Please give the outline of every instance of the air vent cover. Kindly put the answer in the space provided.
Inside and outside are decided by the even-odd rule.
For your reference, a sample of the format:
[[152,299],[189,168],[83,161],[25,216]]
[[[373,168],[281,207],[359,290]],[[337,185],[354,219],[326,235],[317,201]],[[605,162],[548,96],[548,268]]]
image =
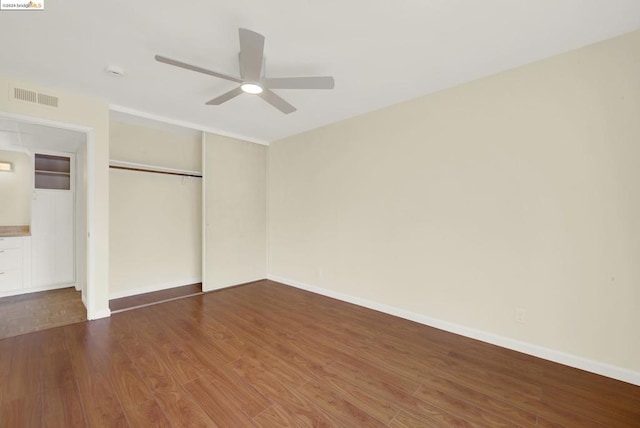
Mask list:
[[38,101],[36,101],[40,104],[49,106],[54,107],[58,107],[58,97],[40,93],[38,93]]
[[25,89],[19,88],[14,88],[14,97],[16,100],[20,100],[28,102],[37,103],[37,92]]
[[59,99],[58,97],[42,93],[37,92],[33,90],[26,89],[17,87],[13,87],[13,97],[11,97],[15,100],[23,101],[57,108]]

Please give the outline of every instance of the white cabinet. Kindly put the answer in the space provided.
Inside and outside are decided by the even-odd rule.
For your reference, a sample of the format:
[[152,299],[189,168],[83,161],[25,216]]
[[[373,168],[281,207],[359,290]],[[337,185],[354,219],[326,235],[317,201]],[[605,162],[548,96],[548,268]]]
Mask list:
[[75,281],[74,220],[74,192],[69,191],[35,189],[32,206],[32,242],[33,268],[32,287],[38,289],[51,288],[72,285]]
[[0,237],[0,297],[18,294],[31,287],[31,276],[30,272],[31,268],[30,258],[31,246],[29,237]]

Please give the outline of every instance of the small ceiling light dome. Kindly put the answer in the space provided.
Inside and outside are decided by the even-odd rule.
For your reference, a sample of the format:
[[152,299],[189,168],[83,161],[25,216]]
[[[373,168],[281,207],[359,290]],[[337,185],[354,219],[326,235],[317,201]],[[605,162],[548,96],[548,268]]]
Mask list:
[[254,83],[244,83],[241,85],[241,89],[246,93],[251,94],[259,94],[263,92],[263,88],[258,84]]

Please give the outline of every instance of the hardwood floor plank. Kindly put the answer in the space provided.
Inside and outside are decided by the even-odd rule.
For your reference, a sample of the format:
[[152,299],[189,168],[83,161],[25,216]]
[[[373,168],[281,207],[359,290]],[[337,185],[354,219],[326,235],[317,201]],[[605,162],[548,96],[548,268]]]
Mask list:
[[67,351],[66,339],[63,327],[56,327],[48,330],[46,334],[42,334],[41,342],[40,346],[40,353],[44,355],[50,355],[56,353]]
[[546,419],[542,418],[538,418],[537,428],[567,428],[567,427],[558,423],[552,422]]
[[460,399],[477,406],[491,413],[511,422],[513,426],[530,426],[535,427],[536,423],[536,417],[535,413],[524,411],[515,406],[488,396],[465,385],[454,382],[448,379],[432,375],[426,383],[420,386],[420,388],[413,394],[417,397],[428,401],[428,397],[435,393],[446,394]]
[[139,373],[140,373],[151,392],[164,389],[169,390],[175,389],[180,384],[173,377],[170,371],[164,364],[161,359],[156,353],[152,345],[138,340],[124,340],[123,347]]
[[436,428],[451,427],[458,427],[465,428],[473,426],[466,421],[452,416],[443,412],[434,411],[429,413],[417,415],[402,411],[401,411],[389,425],[389,427],[396,428],[413,428],[432,427]]
[[109,356],[103,352],[103,349],[99,346],[100,342],[92,340],[87,323],[81,323],[63,327],[65,340],[76,379],[88,377],[93,373],[103,373],[106,369]]
[[115,392],[107,377],[100,373],[94,373],[90,376],[83,376],[77,379],[78,386],[78,390],[86,416],[88,426],[93,427],[127,427],[129,426],[123,409]]
[[226,366],[209,371],[205,377],[201,380],[223,391],[225,398],[237,406],[250,417],[253,417],[260,413],[270,406],[273,403],[252,386],[237,375],[230,366]]
[[290,399],[293,395],[292,391],[294,391],[298,385],[290,383],[273,373],[266,371],[258,364],[248,358],[241,358],[229,364],[229,365],[239,377],[265,397],[272,402],[276,402]]
[[[386,422],[390,423],[399,411],[404,411],[413,415],[430,415],[439,414],[446,415],[445,420],[453,420],[464,419],[466,423],[479,426],[504,427],[521,426],[453,396],[442,394],[423,394],[418,398],[407,393],[384,381],[375,378],[354,368],[347,368],[338,363],[326,368],[326,371],[332,375],[324,379],[345,393],[347,398],[353,403],[379,419],[385,421],[380,416],[381,411],[388,409]],[[535,426],[535,417],[533,423],[526,426]]]
[[522,425],[518,424],[512,420],[507,419],[495,413],[473,404],[451,394],[423,385],[416,396],[422,400],[434,406],[465,419],[473,424],[477,424],[482,426],[501,427],[528,426],[535,427],[535,424],[529,423]]
[[197,379],[185,385],[184,388],[190,393],[193,398],[204,410],[208,415],[218,426],[225,427],[252,427],[251,417],[242,410],[241,404],[227,396],[225,388],[221,388],[212,381],[201,379]]
[[165,331],[161,331],[156,334],[151,334],[146,337],[147,343],[151,343],[154,351],[171,373],[180,384],[184,384],[196,379],[204,373],[204,368],[198,364],[198,362],[191,359],[169,338]]
[[539,362],[544,371],[544,375],[541,380],[545,385],[549,385],[566,390],[577,395],[583,396],[589,400],[594,394],[599,396],[599,400],[607,400],[609,404],[622,406],[628,408],[635,407],[640,409],[640,389],[635,385],[602,376],[549,361],[541,360]]
[[226,322],[225,326],[232,332],[234,336],[238,338],[243,342],[257,348],[261,348],[286,337],[287,332],[274,329],[265,322],[257,317],[245,316],[234,311],[232,313],[224,315],[224,318],[220,315],[213,314],[216,320]]
[[151,344],[136,340],[125,339],[123,343],[123,347],[133,362],[138,371],[143,377],[153,396],[172,425],[178,426],[199,427],[209,427],[216,426],[203,410],[183,388],[172,372],[166,365],[163,357],[159,355],[156,347]]
[[[590,418],[596,421],[604,424],[614,422],[616,426],[625,427],[640,427],[640,407],[628,409],[622,409],[604,402],[600,399],[588,399],[552,386],[545,386],[543,390],[543,401],[550,404],[559,405],[566,409]],[[601,394],[603,397],[607,394]]]
[[126,407],[132,406],[137,407],[147,403],[152,395],[150,390],[145,383],[144,380],[130,359],[123,355],[122,357],[116,358],[110,361],[110,366],[107,371],[108,376],[114,389],[120,400]]
[[65,348],[64,350],[47,355],[42,362],[42,377],[43,387],[45,390],[53,388],[67,388],[75,386],[75,380],[71,360],[68,352]]
[[192,359],[205,366],[213,364],[217,367],[239,358],[242,354],[234,347],[233,343],[238,343],[232,336],[230,332],[226,332],[217,334],[210,333],[210,323],[201,322],[196,324],[193,320],[188,320],[179,318],[170,323],[162,322],[166,327],[164,331],[174,340],[181,345],[180,349]]
[[125,412],[129,423],[132,428],[137,427],[171,428],[172,426],[162,410],[156,402],[155,399],[150,399],[137,405],[125,405]]
[[253,419],[254,425],[265,428],[278,427],[335,427],[345,425],[341,421],[329,415],[316,406],[309,400],[299,395],[296,395],[289,398],[284,405],[276,403],[258,415]]
[[67,427],[83,427],[87,425],[84,414],[81,401],[75,385],[71,384],[60,388],[53,388],[45,389],[44,394],[43,426],[52,428]]
[[173,426],[179,427],[192,428],[209,427],[218,427],[208,416],[197,402],[193,400],[192,396],[180,387],[172,389],[166,389],[155,391],[154,395],[158,403]]
[[363,389],[353,383],[336,376],[326,376],[322,378],[321,382],[326,385],[339,396],[374,418],[386,425],[391,422],[402,406],[397,400],[391,400],[386,398],[383,393],[374,392],[369,389]]
[[396,377],[385,373],[379,370],[371,371],[368,367],[359,365],[352,365],[341,362],[337,362],[324,368],[325,377],[323,378],[328,382],[346,382],[359,390],[366,391],[379,397],[389,402],[395,403],[398,408],[413,409],[416,407],[417,400],[412,394],[418,387],[413,384],[407,388],[400,383],[395,382]]
[[413,379],[423,382],[429,379],[425,374],[434,373],[461,383],[475,385],[478,389],[487,394],[503,400],[509,401],[521,399],[539,399],[541,395],[541,387],[527,382],[521,381],[486,367],[458,362],[443,355],[417,357],[411,354],[407,355],[382,346],[373,346],[369,343],[350,336],[342,332],[330,331],[326,326],[321,328],[315,327],[311,328],[315,336],[322,338],[347,350],[354,355],[367,355],[369,361],[373,364],[394,372],[406,378]]
[[315,375],[303,365],[298,366],[291,361],[281,357],[269,347],[259,349],[247,349],[243,358],[251,361],[254,365],[277,376],[285,382],[292,385],[297,386],[302,385],[315,378]]
[[306,384],[298,389],[304,396],[326,412],[349,426],[369,426],[374,427],[379,426],[381,427],[386,426],[387,421],[381,421],[377,419],[349,401],[343,398],[339,392],[330,386],[322,382],[313,381]]
[[503,355],[492,355],[490,358],[487,353],[483,354],[480,350],[466,350],[463,352],[452,350],[447,353],[449,357],[472,364],[490,365],[494,369],[499,371],[512,377],[522,379],[528,382],[535,383],[539,383],[543,375],[544,371],[540,365],[510,357]]
[[42,360],[39,353],[40,347],[40,342],[42,337],[40,333],[33,333],[16,337],[13,342],[14,348],[9,372],[7,378],[4,401],[6,402],[11,401],[29,396],[33,397],[41,393],[42,387],[41,364]]
[[14,340],[13,338],[8,338],[6,339],[1,339],[0,342],[0,408],[1,408],[6,390],[8,386],[8,378],[13,354],[14,348],[13,344]]
[[5,400],[0,413],[0,426],[9,428],[13,427],[28,428],[38,428],[42,426],[43,418],[42,412],[43,408],[42,395],[40,390],[33,395],[24,395],[18,398]]
[[[590,418],[562,407],[536,400],[522,400],[517,403],[517,406],[526,411],[534,413],[541,417],[568,427],[593,428],[600,428],[609,424],[602,424]],[[614,426],[613,421],[611,421],[611,425]]]
[[232,361],[243,356],[243,350],[247,345],[229,329],[212,318],[204,316],[200,319],[198,324],[189,326],[191,329],[203,333],[199,336],[195,335],[198,341],[205,341],[209,343],[213,349],[215,347],[215,352],[220,354],[226,362]]

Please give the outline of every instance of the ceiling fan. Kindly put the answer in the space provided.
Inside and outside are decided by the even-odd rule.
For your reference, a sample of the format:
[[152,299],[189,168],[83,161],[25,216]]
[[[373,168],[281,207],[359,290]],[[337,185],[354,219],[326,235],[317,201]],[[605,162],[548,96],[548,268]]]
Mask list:
[[239,28],[240,50],[239,58],[240,68],[240,77],[232,76],[182,62],[159,55],[154,56],[157,61],[182,68],[224,79],[241,85],[205,103],[209,105],[219,105],[244,93],[257,95],[277,109],[286,114],[293,113],[297,109],[275,93],[270,89],[334,89],[334,79],[330,76],[292,77],[268,78],[263,76],[264,36],[248,29]]

